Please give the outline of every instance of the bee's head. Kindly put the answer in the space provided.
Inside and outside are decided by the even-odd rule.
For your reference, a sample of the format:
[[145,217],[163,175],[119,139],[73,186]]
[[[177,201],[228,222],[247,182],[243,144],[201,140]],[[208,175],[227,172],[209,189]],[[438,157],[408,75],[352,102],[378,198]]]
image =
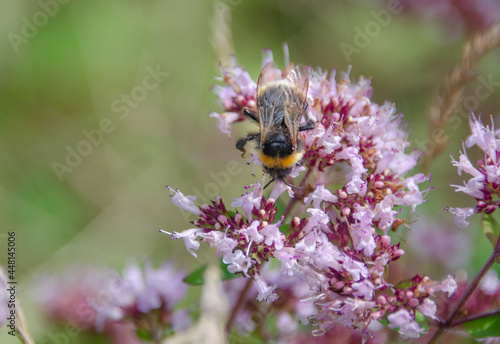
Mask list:
[[262,150],[264,154],[270,157],[286,157],[292,154],[294,151],[291,141],[288,137],[282,134],[277,133],[271,136],[270,136],[268,140],[262,144]]

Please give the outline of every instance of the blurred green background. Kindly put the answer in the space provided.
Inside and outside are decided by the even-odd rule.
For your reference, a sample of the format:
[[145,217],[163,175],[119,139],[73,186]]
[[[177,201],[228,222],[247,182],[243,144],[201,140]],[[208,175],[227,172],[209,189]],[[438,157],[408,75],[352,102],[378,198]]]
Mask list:
[[[218,71],[218,62],[234,49],[238,61],[256,79],[260,71],[262,49],[271,48],[279,65],[283,66],[282,42],[288,42],[291,61],[343,72],[352,66],[350,77],[371,76],[374,90],[372,100],[380,104],[387,100],[394,102],[412,129],[410,137],[416,144],[429,136],[426,112],[444,77],[458,58],[467,35],[451,36],[439,18],[425,19],[403,13],[391,16],[384,25],[380,24],[366,45],[347,57],[342,50],[342,43],[354,46],[359,30],[365,31],[367,23],[377,22],[373,12],[385,9],[386,3],[374,1],[270,1],[229,0],[224,2],[151,0],[23,1],[0,0],[0,167],[1,182],[0,264],[5,265],[7,231],[16,231],[18,296],[22,301],[30,328],[35,338],[42,341],[51,330],[27,290],[30,279],[38,274],[57,272],[72,264],[95,264],[122,268],[131,257],[150,256],[156,262],[173,258],[180,267],[198,267],[209,254],[201,253],[198,260],[189,255],[181,241],[173,241],[157,232],[159,227],[169,231],[191,228],[184,216],[170,201],[166,185],[210,199],[216,191],[226,200],[240,196],[243,186],[253,182],[252,170],[234,147],[234,138],[246,132],[246,124],[235,126],[232,139],[220,133],[208,113],[221,110],[210,88]],[[430,169],[434,177],[428,203],[416,209],[421,219],[427,217],[453,224],[452,215],[444,211],[445,206],[472,206],[470,200],[461,194],[455,194],[449,184],[462,183],[450,161],[448,152],[456,153],[469,132],[467,120],[451,133],[451,144]],[[466,230],[471,240],[471,264],[462,268],[471,275],[476,272],[492,248],[480,234],[477,220],[472,225]],[[500,82],[499,52],[494,50],[475,67],[479,74]],[[227,186],[207,187],[232,159],[241,167]],[[486,116],[500,112],[500,89],[495,88],[487,99],[481,101],[477,110]],[[452,271],[443,271],[428,265],[412,268],[437,279]],[[227,25],[215,11],[220,9],[233,20]],[[478,81],[467,86],[466,94],[473,94]],[[12,340],[2,328],[0,342]],[[68,160],[73,165],[61,170]],[[83,152],[77,158],[72,151]]]

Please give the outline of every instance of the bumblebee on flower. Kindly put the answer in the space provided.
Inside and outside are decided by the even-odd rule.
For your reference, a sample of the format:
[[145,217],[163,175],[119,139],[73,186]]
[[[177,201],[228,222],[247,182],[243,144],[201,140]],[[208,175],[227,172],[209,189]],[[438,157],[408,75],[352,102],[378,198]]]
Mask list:
[[[386,280],[385,270],[405,253],[398,243],[392,243],[387,233],[394,223],[400,223],[400,208],[407,207],[411,211],[425,201],[425,195],[430,189],[421,190],[419,185],[431,179],[423,174],[406,175],[415,166],[420,155],[417,151],[406,152],[410,145],[401,115],[396,113],[394,104],[388,103],[381,105],[371,102],[372,91],[369,79],[360,78],[358,82],[351,82],[348,73],[342,73],[337,83],[335,70],[331,74],[300,65],[296,67],[286,61],[284,71],[278,70],[272,60],[271,51],[264,51],[263,69],[256,84],[233,58],[231,66],[222,68],[222,84],[213,87],[225,112],[212,114],[222,132],[230,136],[231,124],[249,119],[259,122],[259,132],[250,134],[237,142],[236,146],[243,151],[247,141],[257,141],[258,156],[250,161],[261,165],[276,183],[266,198],[261,182],[255,182],[240,198],[235,198],[231,204],[234,210],[229,210],[219,196],[209,205],[195,205],[193,196],[185,196],[178,190],[171,189],[173,203],[199,217],[192,222],[195,227],[183,232],[166,232],[174,238],[183,238],[187,248],[194,256],[202,241],[213,247],[231,272],[253,279],[259,301],[277,301],[276,284],[270,286],[262,272],[269,260],[279,262],[281,274],[299,276],[306,281],[311,296],[305,301],[317,310],[312,316],[315,335],[322,335],[338,325],[357,329],[369,337],[368,327],[373,320],[385,319],[405,337],[418,337],[424,331],[414,319],[417,310],[432,319],[436,314],[432,294],[437,291],[453,292],[456,285],[450,276],[441,284],[426,277],[415,276],[411,285],[404,288],[394,288],[395,283]],[[289,195],[288,206],[281,212],[276,202],[284,202],[286,190]],[[303,172],[299,182],[290,182],[289,176],[296,178]],[[291,95],[296,96],[295,102],[283,101]]]

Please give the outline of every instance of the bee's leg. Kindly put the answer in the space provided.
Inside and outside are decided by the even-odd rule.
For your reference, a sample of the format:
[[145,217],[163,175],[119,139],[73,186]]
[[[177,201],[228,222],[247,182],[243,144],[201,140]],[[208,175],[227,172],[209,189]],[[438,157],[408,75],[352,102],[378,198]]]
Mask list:
[[255,111],[249,108],[245,107],[243,110],[243,114],[253,120],[258,123],[259,121],[259,120]]
[[276,178],[271,179],[266,185],[265,185],[263,189],[266,189],[272,182],[276,180]]
[[[292,189],[296,189],[301,190],[305,188],[293,185],[289,183],[283,178],[278,178],[278,180],[282,182],[286,185],[292,188]],[[274,178],[268,182],[264,188],[264,189],[270,184],[277,179],[275,178]]]
[[[306,123],[304,126],[300,126],[299,129],[299,131],[304,131],[313,129],[315,124],[314,123],[309,117],[308,119],[306,115]],[[302,114],[305,115],[305,112],[308,106],[308,103],[306,102],[303,109]]]
[[282,180],[284,184],[292,188],[293,189],[301,190],[304,189],[304,186],[300,187],[295,185],[290,184],[284,180]]
[[307,125],[301,126],[299,127],[299,131],[305,131],[310,130],[314,128],[314,123],[312,122],[310,123],[305,124]]
[[254,140],[260,136],[260,134],[254,133],[250,134],[249,134],[245,137],[238,140],[236,144],[236,148],[241,151],[242,151],[242,157],[244,157],[244,155],[246,152],[245,146],[248,141]]

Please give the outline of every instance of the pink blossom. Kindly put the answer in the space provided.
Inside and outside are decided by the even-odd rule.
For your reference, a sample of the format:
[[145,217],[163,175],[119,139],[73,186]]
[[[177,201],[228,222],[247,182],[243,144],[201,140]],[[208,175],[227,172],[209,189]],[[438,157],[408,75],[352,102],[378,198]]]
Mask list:
[[294,267],[298,264],[297,258],[294,253],[294,252],[295,251],[290,248],[286,248],[278,251],[274,254],[275,258],[277,258],[281,263],[281,272],[284,274],[288,275],[289,277],[293,276]]
[[354,281],[358,281],[363,277],[368,277],[368,270],[366,266],[361,262],[356,261],[348,257],[344,257],[343,265],[342,265],[345,270],[351,275]]
[[240,115],[236,112],[227,112],[220,114],[213,112],[211,113],[210,113],[209,117],[218,119],[217,120],[217,126],[219,130],[223,133],[227,134],[230,138],[231,136],[231,124],[239,120],[241,120]]
[[196,239],[200,236],[202,235],[202,230],[201,230],[197,228],[193,228],[193,229],[186,230],[182,232],[172,232],[174,233],[164,232],[171,235],[172,239],[175,239],[182,238],[187,249],[189,253],[191,253],[196,259],[197,255],[194,251],[194,250],[198,250],[200,246],[200,244]]
[[457,284],[455,280],[452,276],[448,275],[447,278],[438,284],[434,286],[434,289],[437,290],[444,292],[448,294],[448,297],[450,297],[454,294],[457,289]]
[[356,250],[363,251],[365,255],[370,256],[373,254],[376,246],[374,239],[373,234],[370,227],[366,227],[358,223],[359,224],[354,224],[350,226],[350,231],[353,242],[354,247]]
[[273,291],[277,288],[277,284],[269,287],[266,283],[260,276],[261,275],[256,275],[255,274],[254,279],[256,283],[255,285],[258,292],[258,296],[257,299],[259,301],[265,300],[267,302],[272,302],[278,299],[278,298],[277,294]]
[[476,209],[471,207],[467,208],[456,208],[448,207],[445,209],[455,215],[455,221],[456,225],[463,228],[463,227],[467,227],[470,223],[466,219],[476,213]]
[[352,287],[355,291],[352,295],[360,297],[366,300],[372,300],[375,288],[372,282],[368,280],[364,280],[358,283],[354,283],[353,282]]
[[409,338],[418,338],[424,330],[419,327],[417,323],[406,309],[402,308],[397,311],[391,314],[386,318],[389,322],[389,328],[399,328],[398,332],[404,337]]
[[278,251],[284,248],[284,243],[285,243],[279,230],[279,224],[273,224],[265,226],[261,231],[261,234],[265,237],[265,241],[264,242],[267,246],[271,246],[274,244],[275,249]]
[[255,207],[259,207],[263,192],[263,188],[261,187],[260,183],[256,182],[253,186],[253,191],[249,193],[246,193],[239,198],[235,198],[233,203],[230,204],[234,207],[241,207],[243,211],[248,219],[252,217],[252,211]]
[[237,250],[233,253],[229,253],[223,257],[223,262],[228,265],[228,270],[232,273],[241,272],[246,275],[251,265],[251,261],[241,250]]
[[480,283],[479,288],[487,295],[492,295],[496,293],[500,288],[500,280],[498,277],[498,273],[494,270],[489,270],[483,278]]
[[417,307],[418,310],[424,315],[432,319],[437,319],[436,314],[437,310],[437,306],[435,302],[428,298],[426,298],[422,304]]
[[313,203],[313,207],[318,209],[320,208],[320,204],[323,200],[324,201],[332,203],[336,203],[338,201],[338,197],[333,195],[329,190],[325,188],[323,184],[318,184],[314,192],[309,194],[304,200],[305,205],[309,205],[312,201]]
[[251,223],[251,225],[246,228],[241,230],[242,233],[249,242],[252,241],[256,243],[260,243],[264,240],[264,236],[259,232],[258,227],[260,223],[260,222],[256,220]]
[[179,207],[184,210],[192,213],[196,215],[201,215],[201,211],[198,208],[194,203],[194,200],[197,198],[194,196],[185,196],[177,189],[178,190],[173,190],[173,189],[167,186],[167,187],[171,193],[171,198],[173,203],[178,207]]
[[346,190],[348,194],[360,194],[358,195],[363,196],[365,195],[367,190],[366,186],[366,182],[360,176],[356,174],[354,174],[346,185]]

